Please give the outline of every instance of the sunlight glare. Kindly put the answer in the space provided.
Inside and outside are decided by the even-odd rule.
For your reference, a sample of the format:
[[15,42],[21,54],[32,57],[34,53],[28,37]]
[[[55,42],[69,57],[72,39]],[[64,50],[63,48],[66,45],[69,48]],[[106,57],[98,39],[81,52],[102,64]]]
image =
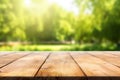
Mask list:
[[32,3],[31,0],[23,0],[26,2],[24,2],[26,7],[30,7]]
[[64,9],[68,11],[72,12],[76,15],[80,14],[79,13],[79,8],[75,5],[74,0],[48,0],[48,3],[51,4],[56,4],[60,6]]

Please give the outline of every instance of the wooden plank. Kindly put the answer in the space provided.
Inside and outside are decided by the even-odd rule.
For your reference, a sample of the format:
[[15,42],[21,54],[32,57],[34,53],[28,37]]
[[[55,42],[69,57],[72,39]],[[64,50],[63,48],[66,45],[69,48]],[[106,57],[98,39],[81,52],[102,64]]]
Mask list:
[[109,63],[105,62],[105,61],[98,58],[92,56],[88,54],[83,53],[85,54],[75,53],[71,53],[71,54],[75,60],[79,65],[88,77],[91,76],[120,76],[120,68],[117,67]]
[[0,68],[18,59],[24,56],[30,54],[26,52],[18,52],[16,53],[10,53],[6,55],[0,57]]
[[7,54],[13,53],[15,52],[0,52],[0,57],[3,56]]
[[34,76],[38,70],[39,68],[43,63],[47,57],[49,53],[34,53],[32,54],[31,54],[25,57],[21,58],[18,60],[0,69],[0,76],[5,77],[6,76],[13,77],[11,76],[15,77],[15,76],[19,77],[23,76],[22,77],[26,76],[24,77],[34,77]]
[[52,53],[45,63],[41,68],[36,76],[84,76],[84,75],[79,67],[74,61],[68,53],[62,52],[58,52],[56,53]]
[[94,53],[90,52],[90,54],[97,57],[110,63],[120,67],[120,56],[114,55],[110,53],[102,53],[104,52],[98,53]]
[[[115,55],[120,56],[120,51],[104,51],[104,53],[112,54]],[[101,53],[101,51],[96,52],[99,53]],[[91,52],[90,51],[90,53],[91,53]]]
[[116,55],[120,57],[120,51],[117,51],[113,52],[108,52],[114,55]]

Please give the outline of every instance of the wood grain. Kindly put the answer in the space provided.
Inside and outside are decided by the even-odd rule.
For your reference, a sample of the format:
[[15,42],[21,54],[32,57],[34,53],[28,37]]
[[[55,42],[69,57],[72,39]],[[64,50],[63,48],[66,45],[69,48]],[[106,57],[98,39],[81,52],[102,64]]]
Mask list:
[[0,68],[18,59],[24,56],[30,54],[26,52],[19,52],[17,53],[9,53],[6,55],[0,57]]
[[101,52],[102,53],[89,53],[92,55],[97,57],[110,63],[120,67],[120,56],[114,55],[109,53],[105,53]]
[[109,63],[105,62],[105,61],[98,58],[92,56],[86,53],[82,54],[78,53],[71,53],[71,54],[76,61],[85,73],[87,76],[120,76],[120,68],[117,67]]
[[39,71],[37,75],[35,76],[84,76],[84,75],[79,67],[70,56],[68,53],[60,52],[61,53],[56,52],[58,53],[52,53],[45,63]]
[[120,51],[115,51],[117,52],[110,52],[108,53],[116,55],[120,57]]
[[[89,80],[96,80],[96,78],[90,78],[93,77],[98,77],[97,80],[114,80],[113,76],[115,77],[119,77],[120,75],[120,56],[119,52],[103,51],[91,51],[69,52],[71,51],[63,52],[65,51],[61,52],[36,52],[32,51],[34,52],[4,52],[0,52],[1,53],[0,58],[0,77],[36,77],[34,78],[40,77],[44,77],[41,79],[47,80],[43,78],[45,77],[52,77],[51,80],[62,80],[62,78],[53,78],[56,77],[78,77],[82,78],[79,80],[84,80],[82,79]],[[69,78],[72,80],[74,80],[74,78]],[[47,79],[49,80],[49,78]]]
[[7,54],[13,53],[15,52],[0,52],[0,57],[3,56]]
[[13,77],[18,76],[16,77],[21,76],[23,77],[24,76],[30,77],[34,77],[34,76],[38,70],[40,66],[41,66],[48,55],[50,53],[34,53],[32,54],[31,54],[16,61],[0,69],[0,76],[15,76]]

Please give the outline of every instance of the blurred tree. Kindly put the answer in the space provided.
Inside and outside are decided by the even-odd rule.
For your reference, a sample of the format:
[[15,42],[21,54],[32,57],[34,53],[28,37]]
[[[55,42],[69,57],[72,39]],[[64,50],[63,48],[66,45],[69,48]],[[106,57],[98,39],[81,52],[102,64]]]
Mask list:
[[103,27],[102,30],[104,34],[104,37],[109,40],[119,45],[120,43],[120,30],[119,32],[120,28],[120,9],[119,4],[120,6],[120,1],[119,0],[115,0],[115,2],[113,8],[108,12],[106,14],[104,18],[105,19],[103,23]]
[[119,9],[120,1],[118,0],[75,0],[76,4],[79,9],[79,14],[77,15],[70,11],[68,11],[64,9],[59,5],[55,3],[51,4],[48,3],[47,0],[31,0],[31,4],[29,1],[25,5],[25,0],[0,0],[0,41],[29,41],[33,42],[48,41],[70,41],[74,40],[79,43],[82,42],[87,43],[92,42],[96,42],[100,43],[104,41],[105,40],[118,44],[120,43],[120,30],[119,32],[120,26],[120,7]]
[[16,18],[12,10],[13,9],[13,5],[11,4],[9,0],[0,0],[0,41],[8,41],[12,34],[12,29],[15,27],[13,26],[17,24],[15,22]]

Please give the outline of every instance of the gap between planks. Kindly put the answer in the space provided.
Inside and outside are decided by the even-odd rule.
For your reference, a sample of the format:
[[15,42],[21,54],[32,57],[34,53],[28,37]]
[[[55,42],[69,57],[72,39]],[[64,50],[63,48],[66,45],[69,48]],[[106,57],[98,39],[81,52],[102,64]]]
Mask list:
[[[113,76],[113,75],[117,75],[117,76],[120,75],[119,72],[114,72],[112,69],[112,68],[115,69],[115,71],[118,69],[118,71],[120,71],[120,69],[115,67],[115,66],[109,63],[107,63],[105,60],[99,58],[89,54],[85,54],[85,52],[76,52],[76,53],[70,53],[70,55],[68,53],[66,54],[64,52],[60,52],[60,53],[57,52],[57,53],[51,53],[51,54],[49,54],[46,57],[44,56],[44,59],[42,59],[42,63],[38,65],[37,65],[37,69],[33,70],[32,73],[28,73],[29,71],[27,73],[24,73],[25,75],[24,76],[31,76],[31,74],[32,74],[32,76],[36,76],[37,77],[37,76],[46,76],[47,74],[48,76],[61,76],[61,75],[64,76],[65,75],[71,76],[72,75],[72,76],[77,73],[76,73],[73,74],[73,73],[69,74],[67,73],[67,74],[65,74],[61,72],[59,75],[59,71],[57,72],[57,71],[55,71],[56,74],[53,74],[53,75],[49,75],[50,73],[49,73],[51,70],[56,70],[60,68],[56,64],[59,64],[55,61],[58,60],[58,62],[60,62],[60,67],[61,65],[64,66],[64,65],[70,65],[68,63],[71,63],[72,62],[72,65],[75,65],[77,70],[79,68],[82,75],[81,75],[82,76],[84,75],[85,76],[86,75],[86,76],[110,76],[110,75]],[[0,69],[1,70],[1,72],[3,71],[4,72],[5,71],[6,72],[6,70],[11,71],[7,69],[7,68],[10,68],[11,66],[15,66],[16,65],[15,63],[17,63],[18,64],[18,62],[21,62],[22,59],[24,61],[23,59],[26,59],[26,57],[29,57],[29,55],[28,56],[23,57],[9,64],[9,65],[5,66],[6,68],[3,67],[2,69]],[[93,65],[93,62],[95,62],[95,64],[96,66],[99,66],[98,69],[100,69],[101,70],[101,73],[99,72],[99,70],[97,70],[97,67],[94,67],[92,68],[90,67],[90,65]],[[55,64],[55,66],[53,65],[54,68],[51,69],[51,68],[49,69],[49,67],[50,65],[49,65],[49,62],[54,63]],[[89,64],[89,66],[88,65],[86,69],[84,67],[86,67],[85,65],[81,65],[83,63]],[[105,70],[107,68],[107,66],[112,66],[113,67],[108,69],[108,71]],[[12,76],[15,75],[18,76],[18,75],[16,75],[15,73],[13,75],[10,75],[10,73],[7,73],[6,75]],[[31,56],[32,59],[31,62],[27,62],[27,63],[31,63],[32,61],[34,61],[34,58],[32,58],[33,56]],[[29,68],[28,66],[26,66],[26,63],[23,64],[24,67]],[[66,69],[66,67],[65,68],[61,68],[62,71],[66,71],[64,69]],[[19,69],[20,69],[20,67],[22,67],[21,65],[18,66]],[[94,68],[96,68],[97,71],[94,71]],[[48,73],[46,73],[46,70],[49,70]],[[12,70],[16,70],[14,69],[16,67],[12,68]],[[92,72],[92,74],[89,75],[89,73],[88,72],[90,72],[90,73]],[[23,73],[19,74],[19,76],[23,76],[21,75]],[[85,59],[82,62],[80,60]],[[44,74],[41,74],[42,70]],[[105,75],[101,75],[101,73],[105,74]],[[38,62],[36,64],[39,63],[39,59],[38,59]],[[89,70],[87,73],[86,69]],[[46,64],[48,68],[45,68],[46,67]],[[26,71],[25,69],[21,69]],[[60,55],[58,56],[57,53]],[[102,70],[105,70],[105,72],[103,71]],[[62,60],[62,59],[65,59],[65,60]],[[95,61],[98,61],[98,62],[95,62]],[[111,72],[111,74],[108,73]],[[42,57],[43,55],[41,54]],[[33,54],[35,53],[33,52]],[[84,53],[84,55],[82,53]],[[64,53],[65,55],[63,55]],[[36,58],[38,57],[36,56]],[[78,59],[77,57],[79,57]],[[89,61],[87,61],[89,59]],[[49,60],[51,60],[50,62]],[[70,60],[69,62],[68,60]],[[65,63],[66,61],[67,63]],[[102,66],[100,66],[102,64]],[[71,70],[73,69],[71,68]],[[72,55],[70,56],[70,55]],[[61,56],[59,57],[59,56]],[[81,57],[81,56],[83,56]],[[71,57],[73,57],[71,58]],[[52,62],[52,61],[54,61]],[[92,61],[94,61],[92,62]],[[99,61],[101,61],[99,62]],[[2,74],[0,73],[0,74]],[[84,74],[86,74],[84,75]],[[95,74],[97,74],[95,75]],[[31,54],[30,54],[31,55]],[[77,54],[77,55],[76,54]],[[58,59],[57,58],[58,58]],[[34,62],[33,62],[34,63]],[[56,63],[56,64],[55,63]],[[79,65],[79,66],[78,66]],[[32,67],[33,68],[33,67]],[[87,69],[88,68],[88,69]],[[110,71],[109,71],[110,70]],[[23,71],[24,72],[24,71]],[[69,71],[68,72],[69,72]],[[74,71],[75,72],[75,71]],[[62,73],[62,74],[61,74]],[[114,74],[113,74],[114,73]],[[80,75],[80,74],[79,74]],[[0,75],[1,76],[1,75]],[[3,76],[4,76],[4,75]]]
[[[87,54],[91,54],[90,55],[101,59],[113,65],[115,65],[115,66],[120,68],[120,56],[106,52],[102,53],[104,52],[100,52],[94,53],[90,52]],[[117,52],[117,54],[118,54],[118,53]]]
[[53,52],[48,58],[41,68],[40,69],[37,74],[36,77],[43,76],[54,76],[52,77],[57,76],[78,76],[81,77],[79,76],[83,77],[84,75],[80,68],[79,67],[74,61],[68,53],[64,52]]
[[95,57],[88,54],[82,53],[70,53],[79,65],[80,66],[87,76],[120,76],[120,68],[117,67],[101,59]]
[[32,54],[31,54],[25,57],[21,58],[6,66],[0,69],[1,73],[0,71],[0,76],[4,76],[2,77],[7,76],[11,76],[9,77],[17,76],[17,77],[21,76],[24,77],[22,76],[29,77],[27,76],[31,77],[35,77],[34,76],[38,70],[40,66],[40,64],[41,66],[48,55],[50,53],[39,54],[41,53],[34,53]]
[[9,64],[19,59],[28,55],[30,54],[28,53],[24,53],[18,52],[20,53],[16,52],[18,53],[12,52],[14,53],[8,53],[4,55],[0,56],[0,68],[1,68],[8,65]]

